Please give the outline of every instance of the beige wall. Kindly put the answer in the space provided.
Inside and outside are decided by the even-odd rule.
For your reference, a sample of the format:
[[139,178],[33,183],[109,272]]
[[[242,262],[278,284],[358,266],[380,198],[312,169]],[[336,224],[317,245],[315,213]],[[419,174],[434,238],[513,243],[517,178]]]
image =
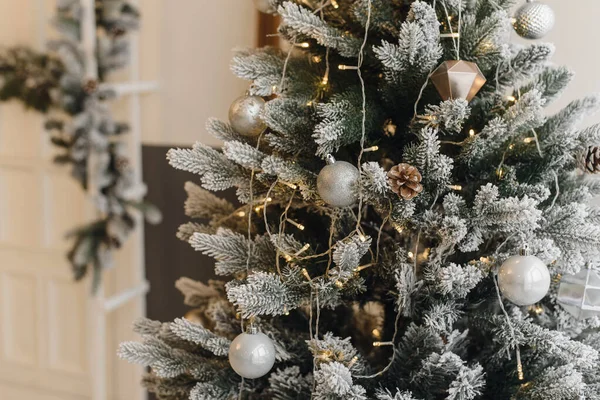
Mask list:
[[140,41],[142,69],[141,79],[160,80],[161,90],[157,95],[146,95],[143,106],[144,118],[143,137],[145,144],[189,145],[199,140],[209,144],[219,143],[204,130],[206,120],[211,116],[226,119],[230,103],[247,89],[248,83],[235,77],[229,70],[233,47],[252,47],[256,46],[257,13],[251,0],[139,0],[142,14],[142,24]]
[[[233,47],[254,47],[257,28],[257,14],[250,0],[139,0],[143,15],[143,22],[141,38],[142,58],[142,79],[159,79],[162,88],[160,93],[146,96],[143,106],[145,116],[143,130],[145,144],[164,144],[189,145],[198,140],[211,144],[219,143],[204,130],[205,119],[212,116],[225,119],[230,102],[245,90],[247,83],[234,77],[229,70]],[[600,0],[578,0],[569,2],[562,0],[545,0],[555,11],[557,20],[555,29],[544,40],[555,43],[557,50],[553,61],[559,65],[566,65],[576,72],[576,78],[562,98],[558,100],[549,108],[549,112],[554,112],[572,100],[593,92],[600,92],[600,53],[594,35],[597,29],[600,6]],[[600,114],[588,119],[587,123],[600,122]],[[514,41],[524,41],[513,34]]]

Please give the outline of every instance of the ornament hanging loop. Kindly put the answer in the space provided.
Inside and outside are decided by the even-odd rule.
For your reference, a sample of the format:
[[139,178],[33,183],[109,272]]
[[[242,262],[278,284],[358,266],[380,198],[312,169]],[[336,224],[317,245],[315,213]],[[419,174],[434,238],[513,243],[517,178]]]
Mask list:
[[528,256],[532,255],[531,249],[530,248],[528,244],[524,244],[522,248],[520,250],[519,254],[522,256]]
[[326,157],[325,162],[326,160],[327,165],[331,165],[335,163],[336,161],[335,157],[331,154],[327,154]]

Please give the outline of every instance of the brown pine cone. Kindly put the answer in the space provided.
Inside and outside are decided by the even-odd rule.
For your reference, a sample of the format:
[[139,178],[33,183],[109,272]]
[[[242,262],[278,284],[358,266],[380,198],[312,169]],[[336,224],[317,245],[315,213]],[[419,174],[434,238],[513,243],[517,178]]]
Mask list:
[[596,146],[589,146],[586,153],[584,155],[583,160],[583,165],[586,171],[590,173],[600,173],[600,147]]
[[410,200],[422,192],[423,188],[421,184],[422,177],[419,171],[414,167],[405,163],[401,163],[391,168],[387,175],[389,179],[388,180],[392,190],[401,197],[406,200]]
[[83,89],[87,94],[91,94],[95,92],[98,88],[100,83],[96,80],[92,79],[85,79],[83,82]]

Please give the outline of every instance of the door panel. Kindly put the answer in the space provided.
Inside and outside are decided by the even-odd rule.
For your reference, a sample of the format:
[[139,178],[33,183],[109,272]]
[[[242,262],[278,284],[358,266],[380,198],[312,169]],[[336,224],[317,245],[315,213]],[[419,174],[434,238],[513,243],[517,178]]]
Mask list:
[[[144,299],[137,299],[105,316],[105,324],[96,324],[97,316],[104,316],[103,298],[90,298],[89,282],[74,283],[66,256],[69,243],[64,237],[67,231],[90,220],[95,214],[85,193],[71,177],[69,169],[53,165],[52,159],[56,151],[49,142],[49,134],[43,130],[44,116],[24,109],[19,102],[0,103],[0,400],[138,400],[143,398],[144,392],[139,384],[143,370],[117,359],[116,349],[119,342],[132,339],[131,322],[144,313]],[[18,1],[0,1],[0,46],[24,45],[40,50],[48,38],[57,36],[50,28],[50,19],[54,13],[55,0],[22,0]],[[104,296],[108,297],[139,283],[140,275],[142,237],[138,234],[132,237],[116,258],[115,268],[105,274]],[[109,382],[98,392],[98,378],[104,374]],[[105,348],[105,368],[94,349]],[[127,123],[130,115],[125,108],[124,117]],[[126,97],[121,103],[129,104]],[[95,329],[103,325],[105,330]]]

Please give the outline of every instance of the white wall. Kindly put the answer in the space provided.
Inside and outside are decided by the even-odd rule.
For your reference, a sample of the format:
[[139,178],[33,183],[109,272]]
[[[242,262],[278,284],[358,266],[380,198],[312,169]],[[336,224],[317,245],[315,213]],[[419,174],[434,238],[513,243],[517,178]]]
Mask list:
[[[548,112],[554,112],[565,106],[571,101],[592,93],[600,93],[600,46],[596,38],[600,23],[600,0],[542,0],[553,8],[556,16],[556,24],[554,30],[541,41],[554,43],[556,47],[556,52],[553,60],[555,64],[567,66],[576,73],[574,80],[561,98],[557,100],[548,108]],[[600,122],[600,112],[585,121],[585,125]],[[515,40],[525,43],[529,42],[519,38],[514,34]]]

